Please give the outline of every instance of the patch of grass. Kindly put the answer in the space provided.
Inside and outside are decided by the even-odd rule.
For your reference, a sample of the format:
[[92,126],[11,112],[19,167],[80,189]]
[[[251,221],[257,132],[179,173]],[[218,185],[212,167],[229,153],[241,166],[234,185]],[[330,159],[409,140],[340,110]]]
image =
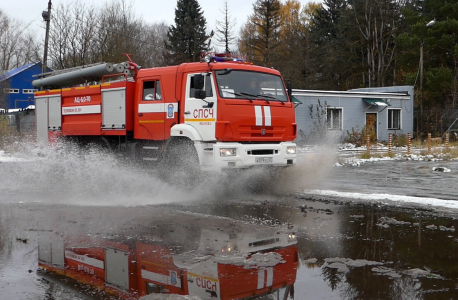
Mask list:
[[451,154],[449,155],[453,158],[457,158],[458,156],[458,147],[449,148],[451,147],[448,148],[446,153]]
[[[446,160],[451,159],[458,158],[458,147],[446,147],[444,146],[440,148],[436,147],[435,149],[434,146],[429,154],[435,156],[433,157],[444,159]],[[427,149],[423,149],[420,154],[423,155],[427,155],[428,153]]]
[[393,158],[397,155],[394,154],[394,152],[388,153],[390,152],[386,153],[387,154],[382,157],[388,157]]
[[[352,127],[351,132],[347,130],[347,136],[344,140],[344,142],[354,144],[358,147],[359,147],[366,144],[367,137],[366,126],[364,126],[360,132],[356,130]],[[376,141],[376,133],[373,129],[369,133],[369,135],[371,143],[375,143]]]
[[360,155],[360,159],[370,159],[372,157],[370,153],[370,151],[365,151]]
[[406,146],[407,144],[407,135],[403,134],[399,135],[396,135],[392,143],[393,145],[394,146],[399,147]]
[[387,152],[380,152],[372,153],[369,151],[363,151],[359,156],[360,159],[380,158],[388,157],[393,158],[396,156],[394,152],[391,152],[391,154]]
[[412,139],[411,142],[411,146],[414,147],[423,147],[425,144],[422,143],[421,139],[417,139],[419,138],[416,139]]

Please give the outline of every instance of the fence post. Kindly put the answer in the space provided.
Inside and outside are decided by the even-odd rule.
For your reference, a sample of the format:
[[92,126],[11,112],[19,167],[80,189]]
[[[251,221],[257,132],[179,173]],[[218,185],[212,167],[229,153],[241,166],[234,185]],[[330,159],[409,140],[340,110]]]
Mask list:
[[445,147],[448,151],[449,145],[449,132],[446,132],[445,135]]
[[409,132],[407,135],[407,154],[410,155],[411,153],[411,135]]
[[390,132],[388,142],[388,153],[390,157],[392,154],[392,135]]
[[427,145],[428,147],[428,154],[431,154],[431,133],[428,133]]

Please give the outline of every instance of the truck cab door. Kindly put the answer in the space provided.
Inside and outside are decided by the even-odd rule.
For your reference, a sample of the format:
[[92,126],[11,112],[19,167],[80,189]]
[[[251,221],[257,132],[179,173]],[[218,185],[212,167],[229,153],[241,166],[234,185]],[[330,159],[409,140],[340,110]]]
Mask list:
[[193,78],[195,74],[188,74],[187,78],[185,102],[185,113],[184,111],[185,124],[188,124],[196,128],[204,141],[212,141],[216,140],[215,135],[215,128],[217,112],[217,98],[214,81],[212,73],[204,74],[204,90],[206,93],[206,97],[204,100],[195,98],[195,90],[193,82]]
[[164,93],[163,84],[159,77],[155,78],[150,78],[142,80],[140,83],[139,91],[137,91],[137,99],[136,104],[134,138],[137,139],[154,140],[158,141],[167,139],[170,134],[170,125],[176,121],[177,115],[178,104],[167,102],[167,98],[174,95],[168,95]]

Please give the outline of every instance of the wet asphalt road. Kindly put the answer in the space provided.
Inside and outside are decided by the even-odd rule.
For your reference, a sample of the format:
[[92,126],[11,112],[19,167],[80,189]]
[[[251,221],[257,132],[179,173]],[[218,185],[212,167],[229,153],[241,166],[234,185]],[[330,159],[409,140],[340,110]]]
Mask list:
[[[228,221],[240,222],[248,232],[252,226],[258,226],[254,231],[285,225],[295,229],[299,259],[298,268],[291,271],[295,274],[294,299],[458,299],[458,266],[457,262],[458,238],[458,220],[454,211],[445,212],[432,208],[406,207],[326,197],[312,197],[301,193],[299,189],[274,194],[251,190],[245,186],[235,186],[220,193],[215,189],[184,191],[163,183],[146,173],[139,174],[133,169],[116,166],[110,161],[86,159],[58,162],[0,163],[0,173],[8,172],[11,176],[0,183],[0,299],[101,299],[109,297],[102,293],[68,279],[40,272],[38,266],[38,241],[50,233],[84,236],[107,235],[136,236],[135,227],[145,223],[138,220],[155,219],[159,210],[179,217],[184,213],[207,217],[223,217]],[[313,180],[307,180],[306,188],[393,194],[440,198],[454,200],[458,162],[424,162],[390,161],[364,164],[358,167],[329,167],[330,161],[317,159],[316,163],[301,166],[315,171]],[[189,241],[199,244],[204,234],[182,234],[168,237],[172,240]],[[450,169],[450,173],[434,173],[431,167],[444,166]],[[294,175],[303,174],[304,179],[309,179],[310,174],[296,170]],[[127,180],[133,182],[133,189],[123,183]],[[102,206],[94,205],[99,198]]]

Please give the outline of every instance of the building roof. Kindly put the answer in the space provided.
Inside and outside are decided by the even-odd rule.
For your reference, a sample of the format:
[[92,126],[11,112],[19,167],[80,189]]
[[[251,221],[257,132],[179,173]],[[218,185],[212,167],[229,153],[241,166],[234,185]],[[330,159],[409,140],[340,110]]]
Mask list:
[[4,75],[0,76],[0,81],[3,81],[8,79],[30,68],[35,65],[39,64],[41,62],[36,62],[34,63],[30,63],[20,67],[14,69],[10,71],[5,73]]
[[381,99],[379,98],[386,99],[412,100],[409,94],[401,92],[379,92],[357,91],[353,90],[347,91],[336,91],[314,90],[304,90],[292,89],[292,95],[297,97],[300,96],[325,97],[355,98],[364,98],[368,99],[372,98]]

